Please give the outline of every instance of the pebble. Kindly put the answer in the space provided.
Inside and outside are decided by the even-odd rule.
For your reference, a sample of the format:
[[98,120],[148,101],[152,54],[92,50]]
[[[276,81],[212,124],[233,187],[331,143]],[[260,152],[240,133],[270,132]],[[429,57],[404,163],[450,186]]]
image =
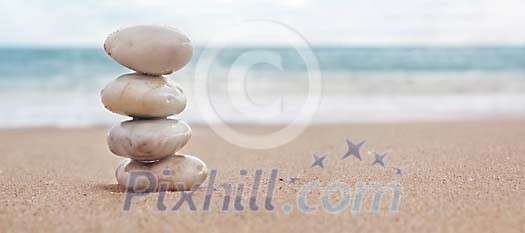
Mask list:
[[177,185],[184,184],[184,190],[190,190],[195,184],[200,184],[206,179],[208,172],[207,166],[199,158],[189,155],[172,155],[153,163],[143,163],[135,161],[129,159],[122,161],[115,171],[115,175],[119,185],[127,190],[138,191],[147,189],[150,184],[150,180],[143,175],[138,174],[134,184],[128,186],[131,172],[136,171],[149,172],[154,175],[156,183],[153,189],[158,191],[161,184],[166,184],[167,191],[181,191]]
[[165,117],[181,113],[185,109],[187,100],[182,90],[178,84],[167,78],[161,76],[153,77],[137,73],[123,75],[109,83],[101,92],[101,98],[105,108],[112,112],[122,115],[127,116],[144,118],[153,117]]
[[126,28],[114,32],[108,36],[104,44],[104,49],[108,55],[120,64],[133,70],[142,73],[152,75],[162,75],[169,74],[182,68],[189,62],[192,56],[193,50],[190,38],[186,34],[175,28],[162,26],[146,25],[139,25]]
[[[162,26],[142,25],[121,29],[109,35],[104,44],[104,50],[113,59],[120,64],[137,72],[123,75],[109,83],[101,92],[101,99],[106,109],[117,114],[133,117],[133,119],[121,123],[110,130],[107,136],[107,143],[111,152],[119,156],[128,157],[116,169],[115,174],[118,184],[128,190],[139,191],[148,188],[150,181],[155,183],[153,188],[158,191],[159,187],[174,191],[189,190],[196,184],[200,184],[206,179],[208,172],[207,166],[199,159],[193,156],[176,154],[188,142],[191,136],[191,129],[184,121],[171,119],[166,117],[181,113],[186,107],[187,99],[179,85],[162,76],[177,71],[186,65],[192,57],[193,50],[189,36],[175,28]],[[149,172],[150,176],[139,176],[134,184],[127,186],[134,171]]]
[[191,136],[191,129],[184,121],[171,119],[148,119],[146,120],[138,119],[125,121],[111,129],[108,134],[107,139],[108,146],[112,153],[123,157],[127,157],[139,161],[152,161],[159,160],[168,156],[173,155],[187,143]]

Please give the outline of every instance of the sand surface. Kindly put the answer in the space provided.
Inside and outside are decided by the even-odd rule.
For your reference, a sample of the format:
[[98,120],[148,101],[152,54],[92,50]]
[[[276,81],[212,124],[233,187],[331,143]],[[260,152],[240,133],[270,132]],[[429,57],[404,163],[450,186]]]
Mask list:
[[[197,155],[212,168],[217,168],[218,174],[216,183],[244,184],[246,192],[250,191],[255,168],[264,169],[258,202],[260,210],[256,212],[248,210],[248,194],[243,195],[244,211],[235,211],[231,202],[229,211],[221,212],[224,194],[222,188],[213,192],[211,211],[202,212],[205,186],[195,192],[193,199],[199,211],[191,213],[185,203],[179,211],[169,211],[180,197],[176,192],[167,193],[165,202],[168,211],[157,211],[158,193],[132,198],[130,212],[121,211],[126,194],[119,189],[114,178],[114,169],[121,159],[111,154],[105,144],[106,128],[82,129],[21,129],[0,131],[0,232],[259,232],[525,232],[525,121],[486,122],[337,125],[313,126],[295,140],[283,146],[267,150],[251,150],[238,147],[223,140],[207,127],[195,125],[192,139],[183,152]],[[350,206],[340,213],[329,213],[323,209],[319,195],[325,191],[327,186],[337,181],[350,186],[352,201],[357,183],[386,185],[397,181],[402,190],[398,212],[389,212],[393,191],[385,190],[379,212],[370,211],[374,191],[365,191],[361,212],[352,212]],[[311,206],[317,206],[317,212],[304,214],[296,205],[296,194],[309,182],[317,182],[321,188],[309,191],[307,203]],[[273,212],[264,209],[264,198],[271,168],[280,169],[273,202],[276,208]],[[345,136],[354,142],[369,138],[361,150],[363,162],[351,157],[340,161],[346,150]],[[372,151],[383,152],[392,150],[384,160],[386,168],[369,165],[374,161]],[[310,151],[328,155],[324,161],[324,169],[317,167],[309,168],[313,161]],[[330,201],[334,205],[341,201],[341,192],[333,192]],[[238,127],[245,131],[268,131],[272,128]],[[292,212],[285,214],[281,207],[287,203],[292,204]],[[247,169],[247,177],[239,175],[239,169]],[[395,175],[394,166],[402,169],[402,175]],[[294,184],[288,182],[289,177],[298,177]]]

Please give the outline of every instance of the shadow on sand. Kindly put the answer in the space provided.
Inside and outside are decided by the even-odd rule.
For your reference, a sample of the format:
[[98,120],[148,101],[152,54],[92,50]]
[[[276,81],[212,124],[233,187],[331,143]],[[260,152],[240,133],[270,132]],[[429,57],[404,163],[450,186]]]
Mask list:
[[93,187],[95,191],[103,191],[115,193],[123,193],[125,192],[124,188],[121,187],[116,184],[97,184],[93,186]]

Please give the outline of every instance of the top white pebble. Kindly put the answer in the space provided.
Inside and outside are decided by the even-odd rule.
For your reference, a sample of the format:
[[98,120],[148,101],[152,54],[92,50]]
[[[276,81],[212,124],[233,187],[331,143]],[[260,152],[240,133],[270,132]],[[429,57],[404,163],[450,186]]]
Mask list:
[[151,75],[163,75],[170,74],[184,67],[190,60],[192,56],[193,50],[190,38],[186,34],[175,28],[149,25],[142,25],[125,28],[117,31],[109,35],[104,44],[104,49],[109,56],[122,65],[141,73]]

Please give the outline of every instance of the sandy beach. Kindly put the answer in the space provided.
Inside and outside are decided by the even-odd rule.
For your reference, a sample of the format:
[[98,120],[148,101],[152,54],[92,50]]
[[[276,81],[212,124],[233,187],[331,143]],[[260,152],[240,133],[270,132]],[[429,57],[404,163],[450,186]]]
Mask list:
[[[219,188],[213,194],[210,211],[201,211],[206,187],[202,187],[194,193],[193,199],[199,211],[191,212],[186,202],[178,211],[169,211],[181,196],[175,192],[167,192],[165,202],[168,211],[157,211],[158,193],[132,198],[129,212],[122,211],[126,194],[116,186],[114,171],[121,158],[115,156],[107,149],[105,139],[107,128],[75,129],[16,129],[0,131],[0,153],[3,159],[0,165],[0,232],[7,232],[216,232],[468,232],[525,232],[525,139],[525,121],[481,121],[475,122],[371,124],[314,125],[292,142],[277,148],[266,150],[251,150],[238,147],[223,140],[206,126],[193,126],[193,137],[182,152],[196,155],[217,171],[216,184],[229,183],[235,185],[244,182],[245,192],[242,201],[246,210],[236,211],[231,202],[229,211],[220,211],[225,193]],[[398,212],[388,211],[393,192],[385,191],[379,212],[371,212],[370,208],[373,192],[365,192],[361,212],[352,212],[350,206],[339,213],[330,213],[322,209],[320,195],[323,189],[317,189],[308,194],[308,204],[318,208],[314,213],[304,213],[295,205],[297,194],[305,184],[313,181],[324,187],[335,181],[343,182],[351,186],[351,198],[355,195],[354,183],[375,183],[386,185],[391,182],[397,182],[402,190]],[[264,170],[258,203],[260,208],[257,212],[248,210],[248,196],[256,168]],[[273,202],[276,208],[271,212],[264,208],[264,194],[272,167],[279,170]],[[352,157],[341,160],[346,151],[345,137],[354,142],[369,139],[361,150],[363,162]],[[373,161],[373,151],[381,153],[391,150],[384,160],[385,168],[370,165]],[[311,166],[313,162],[310,150],[320,155],[327,153],[323,169]],[[241,131],[262,132],[276,129],[270,127],[237,126]],[[294,210],[287,214],[280,208],[286,203],[291,203]],[[330,199],[335,203],[340,200],[341,193],[335,191]],[[240,168],[249,172],[245,177],[239,175]],[[395,167],[402,169],[402,175],[396,175]],[[298,178],[293,182],[289,182],[290,177]]]

